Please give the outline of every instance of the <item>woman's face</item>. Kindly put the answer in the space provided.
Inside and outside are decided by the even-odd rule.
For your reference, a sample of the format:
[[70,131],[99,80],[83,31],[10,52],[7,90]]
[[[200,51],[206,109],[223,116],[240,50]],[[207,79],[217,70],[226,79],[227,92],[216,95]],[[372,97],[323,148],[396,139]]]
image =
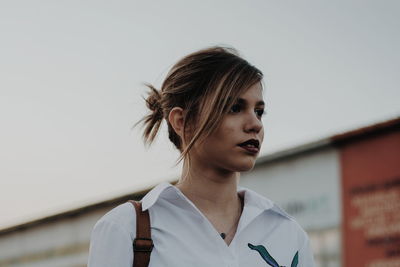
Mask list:
[[[264,111],[264,106],[261,83],[257,83],[252,86],[240,96],[238,102],[234,104],[228,114],[225,114],[218,128],[202,143],[194,146],[194,152],[192,157],[196,160],[200,160],[205,165],[216,168],[222,171],[230,171],[239,172],[248,171],[253,168],[264,138],[264,131],[261,118]],[[238,145],[250,139],[254,139],[259,142],[258,151],[250,146],[244,147]]]

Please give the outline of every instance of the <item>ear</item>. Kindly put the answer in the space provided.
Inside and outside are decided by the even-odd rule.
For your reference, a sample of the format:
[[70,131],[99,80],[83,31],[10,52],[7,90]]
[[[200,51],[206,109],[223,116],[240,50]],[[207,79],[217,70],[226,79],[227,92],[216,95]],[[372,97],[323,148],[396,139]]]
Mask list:
[[183,135],[184,117],[184,113],[182,108],[178,107],[173,107],[169,113],[168,118],[168,119],[172,127],[176,133],[177,134],[181,137],[181,140],[183,140]]

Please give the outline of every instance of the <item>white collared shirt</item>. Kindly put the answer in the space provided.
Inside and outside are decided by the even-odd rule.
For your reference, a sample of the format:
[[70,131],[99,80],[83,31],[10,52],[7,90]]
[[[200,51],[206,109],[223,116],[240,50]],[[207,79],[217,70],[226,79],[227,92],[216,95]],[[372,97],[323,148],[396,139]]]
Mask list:
[[[151,235],[154,243],[154,247],[151,255],[149,267],[159,267],[163,266],[178,267],[259,267],[278,266],[293,267],[314,267],[313,258],[307,235],[294,219],[283,211],[270,200],[248,189],[240,187],[238,191],[244,198],[244,206],[235,235],[229,246],[225,242],[210,222],[188,198],[176,187],[166,182],[160,184],[146,194],[142,201],[143,210],[149,209],[151,224]],[[132,267],[133,257],[133,241],[136,235],[136,215],[132,203],[124,203],[111,210],[96,223],[92,232],[91,238],[88,267]]]

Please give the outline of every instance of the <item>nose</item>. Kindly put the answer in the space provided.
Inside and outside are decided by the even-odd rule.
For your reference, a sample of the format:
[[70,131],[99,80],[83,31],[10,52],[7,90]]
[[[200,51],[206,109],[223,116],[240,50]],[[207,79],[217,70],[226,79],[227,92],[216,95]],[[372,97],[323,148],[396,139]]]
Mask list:
[[261,119],[253,112],[252,113],[252,114],[246,117],[245,130],[246,133],[255,132],[255,133],[259,133],[263,127],[263,124]]

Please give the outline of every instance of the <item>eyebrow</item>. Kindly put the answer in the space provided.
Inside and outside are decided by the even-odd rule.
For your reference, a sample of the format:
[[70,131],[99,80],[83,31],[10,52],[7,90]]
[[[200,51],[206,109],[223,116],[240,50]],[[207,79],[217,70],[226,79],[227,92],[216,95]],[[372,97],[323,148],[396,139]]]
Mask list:
[[[242,98],[238,98],[237,102],[240,104],[247,104],[247,101],[246,100]],[[256,106],[265,105],[265,102],[261,100],[262,101],[258,101],[256,104]]]

